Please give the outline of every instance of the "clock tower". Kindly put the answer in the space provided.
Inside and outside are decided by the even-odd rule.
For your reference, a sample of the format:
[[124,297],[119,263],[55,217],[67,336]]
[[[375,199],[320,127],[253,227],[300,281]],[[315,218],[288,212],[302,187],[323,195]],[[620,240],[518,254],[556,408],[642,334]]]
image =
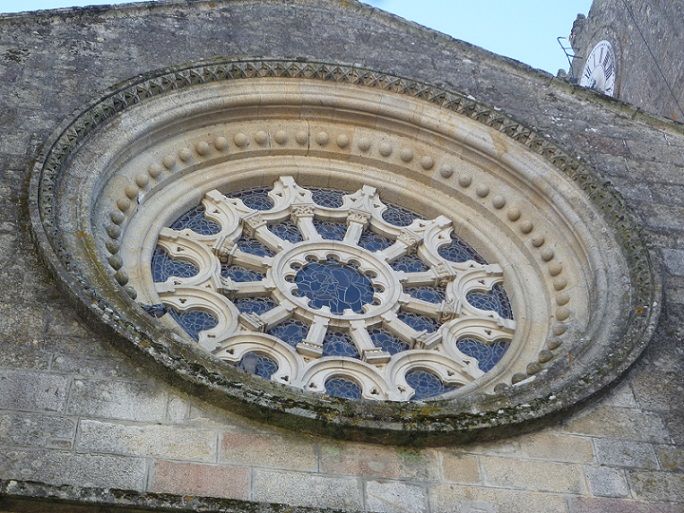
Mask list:
[[680,86],[684,81],[684,60],[681,56],[684,45],[684,33],[681,29],[681,21],[684,10],[684,0],[642,2],[637,0],[594,0],[588,16],[579,15],[573,25],[570,40],[575,54],[569,76],[580,85],[632,104],[646,111],[678,121],[684,121],[684,89]]

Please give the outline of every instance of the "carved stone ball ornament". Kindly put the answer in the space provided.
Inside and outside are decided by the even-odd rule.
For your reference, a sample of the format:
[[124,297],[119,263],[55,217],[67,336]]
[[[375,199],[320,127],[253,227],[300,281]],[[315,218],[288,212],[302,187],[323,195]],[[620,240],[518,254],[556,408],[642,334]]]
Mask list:
[[33,169],[29,193],[32,227],[44,259],[84,315],[97,321],[103,333],[179,386],[221,406],[287,426],[343,437],[390,443],[440,444],[494,436],[529,426],[583,400],[612,382],[636,359],[648,341],[659,313],[659,276],[620,196],[544,137],[492,109],[462,95],[368,70],[325,63],[225,60],[165,70],[130,81],[87,106],[54,133]]

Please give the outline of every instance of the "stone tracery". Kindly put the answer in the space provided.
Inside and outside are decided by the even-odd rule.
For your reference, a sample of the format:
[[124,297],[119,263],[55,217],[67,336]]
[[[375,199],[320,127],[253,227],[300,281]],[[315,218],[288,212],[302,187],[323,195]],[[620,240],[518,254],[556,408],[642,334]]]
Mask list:
[[326,392],[339,397],[402,401],[432,397],[472,382],[496,364],[507,348],[515,327],[507,297],[501,286],[502,269],[487,263],[454,233],[450,220],[443,216],[427,220],[404,208],[383,203],[375,187],[365,186],[353,193],[319,188],[305,189],[287,175],[275,181],[272,188],[247,189],[227,196],[214,189],[206,194],[200,206],[191,209],[161,231],[151,265],[157,293],[176,321],[205,349],[255,375],[315,392]]

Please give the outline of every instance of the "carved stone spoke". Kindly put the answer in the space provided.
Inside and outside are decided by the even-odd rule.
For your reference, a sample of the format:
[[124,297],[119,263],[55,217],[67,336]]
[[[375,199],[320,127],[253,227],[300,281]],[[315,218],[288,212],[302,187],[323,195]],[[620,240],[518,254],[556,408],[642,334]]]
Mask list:
[[390,360],[391,355],[375,345],[372,340],[366,328],[364,321],[352,321],[350,333],[352,339],[363,359],[365,361],[372,364],[379,364],[386,363]]
[[220,292],[231,298],[258,297],[262,297],[270,295],[271,291],[273,290],[274,286],[270,280],[253,281],[245,282],[237,282],[227,278],[223,278]]
[[329,319],[320,316],[316,316],[313,321],[309,329],[309,331],[305,339],[297,345],[297,351],[302,355],[314,358],[318,358],[322,355],[323,347],[323,343],[328,329]]
[[422,315],[438,319],[441,317],[442,308],[442,304],[429,302],[415,298],[404,293],[400,296],[399,301],[405,311]]
[[412,347],[414,346],[418,338],[427,333],[425,330],[419,331],[416,330],[407,324],[400,320],[394,312],[390,312],[382,316],[383,320],[383,327],[394,336],[407,343]]

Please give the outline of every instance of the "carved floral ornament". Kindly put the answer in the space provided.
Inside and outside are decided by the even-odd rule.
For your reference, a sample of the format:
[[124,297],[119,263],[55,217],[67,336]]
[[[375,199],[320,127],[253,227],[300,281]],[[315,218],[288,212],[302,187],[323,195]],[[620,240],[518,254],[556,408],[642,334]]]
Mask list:
[[[618,197],[548,141],[497,112],[455,94],[373,72],[323,64],[265,62],[215,63],[164,73],[131,84],[100,100],[53,138],[51,148],[36,167],[32,182],[34,231],[46,259],[81,304],[131,345],[176,376],[178,385],[200,386],[213,401],[286,423],[296,417],[299,426],[352,437],[338,426],[397,441],[406,435],[471,434],[540,417],[578,401],[609,382],[637,356],[648,339],[658,313],[658,285],[647,254]],[[435,402],[428,414],[420,405],[427,399]]]

